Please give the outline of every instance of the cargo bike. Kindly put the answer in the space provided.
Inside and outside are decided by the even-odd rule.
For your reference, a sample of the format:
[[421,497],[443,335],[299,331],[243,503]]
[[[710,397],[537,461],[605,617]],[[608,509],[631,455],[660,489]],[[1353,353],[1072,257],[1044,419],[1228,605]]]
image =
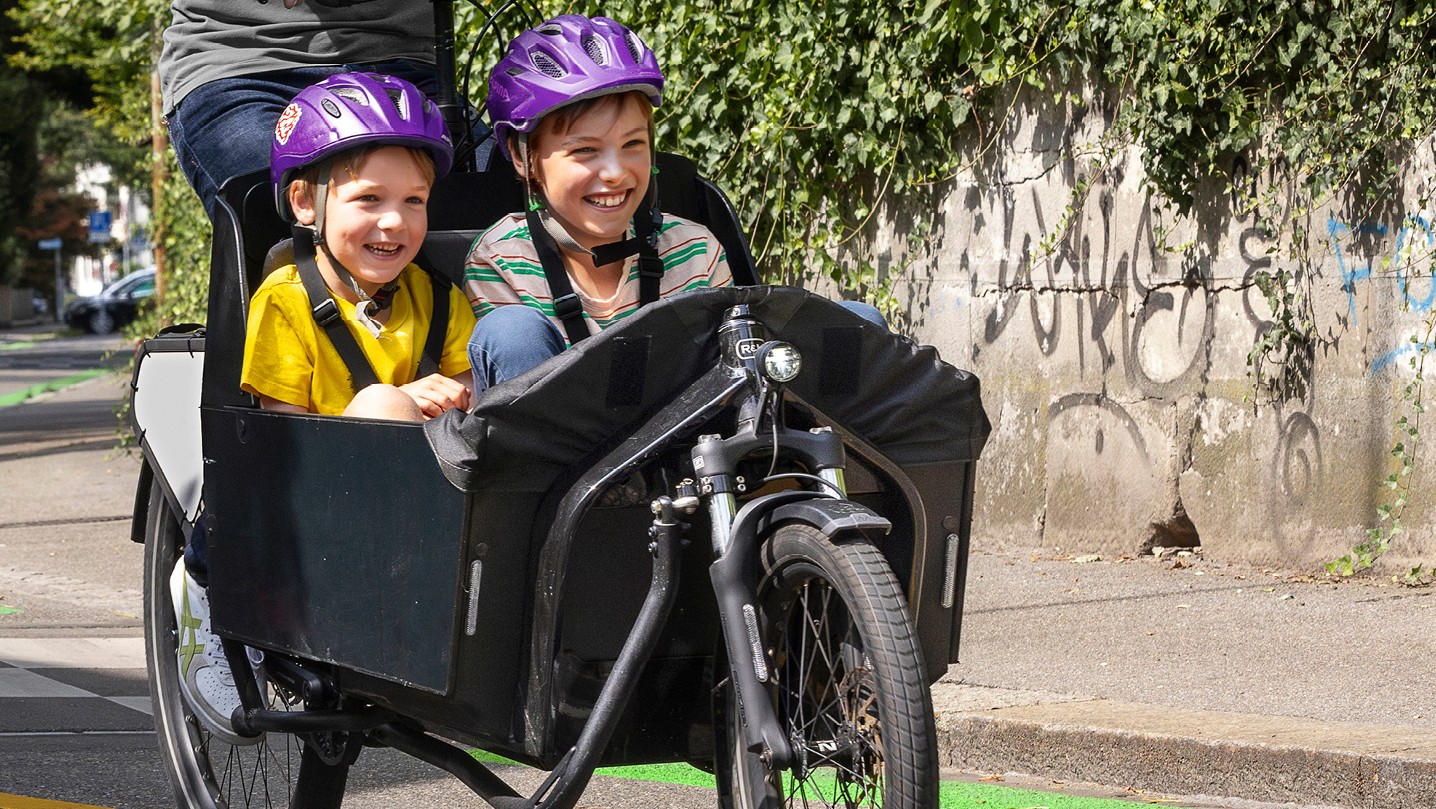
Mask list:
[[[423,425],[266,412],[238,387],[247,300],[289,235],[275,212],[267,173],[231,178],[216,205],[208,323],[171,329],[143,343],[135,371],[132,410],[144,458],[135,502],[134,539],[145,544],[145,625],[156,731],[180,806],[340,806],[350,768],[365,766],[365,748],[391,747],[450,772],[491,807],[574,807],[598,766],[684,761],[716,774],[720,806],[936,807],[938,758],[929,686],[957,659],[976,462],[990,429],[974,378],[922,347],[803,290],[760,285],[736,215],[721,191],[678,155],[658,155],[661,209],[708,225],[723,243],[739,286],[668,297],[527,373],[486,391],[470,413],[453,412]],[[232,717],[237,741],[211,733],[186,702],[178,682],[179,627],[167,582],[186,545],[201,536],[208,546],[212,626],[223,641],[243,704]],[[445,283],[457,282],[466,248],[487,225],[523,205],[522,189],[506,165],[444,177],[430,198],[430,230],[419,263]],[[550,773],[532,794],[520,794],[472,751],[486,751]]]

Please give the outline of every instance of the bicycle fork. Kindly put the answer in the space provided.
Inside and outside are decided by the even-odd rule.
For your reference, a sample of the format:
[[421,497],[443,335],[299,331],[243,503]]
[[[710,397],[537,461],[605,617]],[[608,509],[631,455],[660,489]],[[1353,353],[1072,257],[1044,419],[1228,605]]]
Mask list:
[[[691,493],[675,502],[691,509],[703,498],[709,514],[715,560],[710,569],[729,666],[729,676],[737,698],[745,746],[774,770],[792,767],[796,755],[766,690],[774,675],[770,668],[758,601],[760,543],[766,527],[787,521],[807,522],[830,536],[853,531],[867,535],[888,533],[890,521],[847,499],[844,477],[845,455],[841,437],[829,428],[797,430],[780,423],[781,383],[760,365],[774,344],[765,341],[763,327],[748,316],[747,306],[734,307],[720,331],[723,361],[735,375],[744,375],[751,381],[748,396],[739,407],[739,431],[727,438],[717,435],[700,435],[691,457],[696,477]],[[771,449],[775,463],[781,454],[812,472],[786,475],[818,485],[819,490],[788,490],[755,497],[739,508],[737,497],[747,486],[736,470],[741,460],[762,449]]]

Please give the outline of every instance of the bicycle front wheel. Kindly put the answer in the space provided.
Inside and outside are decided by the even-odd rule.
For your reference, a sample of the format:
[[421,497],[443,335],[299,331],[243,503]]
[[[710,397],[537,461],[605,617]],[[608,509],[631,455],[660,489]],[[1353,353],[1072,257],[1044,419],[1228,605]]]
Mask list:
[[769,694],[796,757],[792,769],[773,773],[755,753],[745,750],[738,710],[725,710],[719,772],[724,803],[740,809],[772,809],[776,807],[880,807],[884,809],[926,809],[937,804],[938,766],[930,691],[902,592],[882,553],[865,542],[836,543],[811,526],[793,524],[779,527],[763,546],[764,576],[757,599],[771,672]]

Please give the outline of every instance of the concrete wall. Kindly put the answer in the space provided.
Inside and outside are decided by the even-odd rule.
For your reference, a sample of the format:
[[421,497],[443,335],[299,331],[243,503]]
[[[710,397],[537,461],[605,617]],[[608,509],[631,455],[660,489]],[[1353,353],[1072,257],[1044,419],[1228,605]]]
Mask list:
[[[1387,493],[1379,484],[1391,472],[1402,388],[1412,380],[1413,334],[1425,340],[1436,287],[1432,276],[1436,229],[1426,200],[1433,176],[1433,146],[1428,140],[1405,170],[1405,186],[1365,213],[1339,200],[1306,215],[1294,210],[1284,179],[1274,170],[1257,177],[1244,158],[1227,167],[1240,191],[1214,180],[1189,217],[1178,217],[1147,193],[1136,148],[1101,158],[1106,117],[1084,105],[1052,105],[1023,96],[1013,105],[997,142],[979,155],[965,144],[965,167],[925,199],[908,198],[888,205],[885,222],[848,259],[874,261],[897,278],[896,293],[910,315],[909,334],[939,348],[947,361],[978,373],[994,431],[980,466],[973,536],[980,545],[1111,556],[1159,545],[1200,544],[1209,558],[1316,570],[1363,539]],[[1305,274],[1319,340],[1310,352],[1306,385],[1276,398],[1256,390],[1246,355],[1272,315],[1252,276],[1282,268]],[[1413,535],[1398,537],[1382,569],[1436,559],[1432,528],[1430,464],[1419,463],[1404,522]],[[1249,211],[1251,193],[1273,192],[1289,221],[1279,238],[1268,234]],[[1075,205],[1072,191],[1090,183]],[[1292,245],[1305,237],[1305,256]]]

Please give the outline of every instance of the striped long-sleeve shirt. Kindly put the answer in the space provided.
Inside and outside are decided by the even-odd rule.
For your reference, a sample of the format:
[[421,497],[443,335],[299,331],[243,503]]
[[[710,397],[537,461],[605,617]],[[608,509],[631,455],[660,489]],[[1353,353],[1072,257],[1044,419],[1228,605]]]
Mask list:
[[[568,339],[561,321],[554,315],[552,294],[523,214],[507,215],[476,240],[465,263],[465,289],[474,313],[479,319],[499,306],[518,304],[533,306],[543,312]],[[734,282],[722,247],[715,236],[704,226],[667,214],[659,236],[658,253],[664,264],[664,275],[660,283],[661,298],[694,288],[728,286]],[[626,279],[610,299],[597,299],[576,286],[574,290],[583,305],[585,322],[592,335],[632,314],[639,308],[639,275],[636,256],[625,262]]]

